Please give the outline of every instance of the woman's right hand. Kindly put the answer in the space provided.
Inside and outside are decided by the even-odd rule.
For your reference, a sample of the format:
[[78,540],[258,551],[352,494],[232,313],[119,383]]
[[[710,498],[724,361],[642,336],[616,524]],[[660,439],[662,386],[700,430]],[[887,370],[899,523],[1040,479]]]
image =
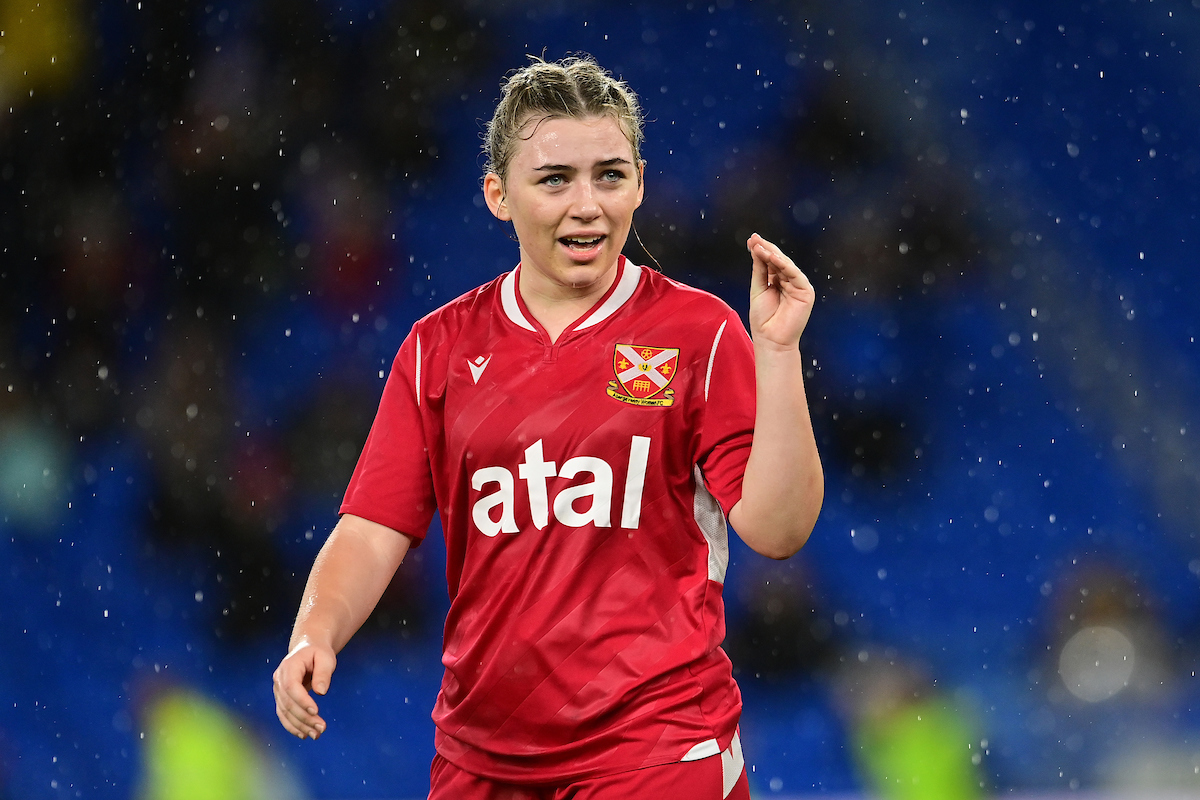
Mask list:
[[326,723],[318,713],[318,707],[309,692],[324,695],[328,690],[333,672],[336,667],[336,655],[332,647],[317,645],[304,638],[298,642],[281,662],[273,676],[273,687],[277,716],[286,730],[300,738],[317,738],[326,730]]
[[277,715],[285,729],[301,738],[318,738],[326,728],[326,722],[318,714],[318,707],[310,692],[323,695],[327,692],[337,660],[336,655],[368,617],[391,580],[413,541],[410,537],[383,525],[351,514],[343,514],[315,560],[296,619],[289,652],[274,672],[273,685]]

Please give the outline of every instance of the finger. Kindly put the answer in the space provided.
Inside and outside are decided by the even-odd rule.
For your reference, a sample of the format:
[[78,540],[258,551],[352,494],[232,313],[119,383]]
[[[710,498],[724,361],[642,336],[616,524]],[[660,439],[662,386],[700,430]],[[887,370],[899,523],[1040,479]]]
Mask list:
[[275,695],[276,703],[276,714],[284,728],[294,735],[303,738],[316,734],[311,718],[302,706],[299,706],[283,687],[276,687]]
[[759,255],[767,265],[768,272],[771,277],[778,276],[781,280],[785,280],[802,289],[812,288],[807,277],[794,261],[775,245],[759,237],[760,241],[756,245]]
[[276,714],[282,726],[291,734],[298,737],[303,738],[305,734],[304,729],[298,725],[287,709],[276,678],[273,687],[273,691],[275,698]]
[[768,267],[768,272],[773,284],[780,286],[786,283],[797,289],[804,290],[811,288],[811,284],[805,274],[793,263],[779,263],[772,261]]
[[779,267],[789,266],[795,267],[794,262],[775,244],[759,236],[755,235],[756,239],[754,242],[752,250],[767,263]]
[[293,714],[277,703],[276,708],[277,717],[284,728],[291,734],[301,739],[308,738],[311,734],[310,728],[296,719]]
[[747,248],[751,255],[756,267],[761,266],[765,268],[771,261],[770,255],[772,251],[768,248],[769,242],[756,233],[747,240]]
[[760,261],[773,271],[783,271],[793,274],[792,269],[796,273],[800,272],[794,262],[776,245],[757,234],[753,234],[747,242],[747,246],[756,261]]
[[325,722],[320,716],[307,714],[304,709],[293,706],[284,707],[283,714],[291,724],[299,733],[300,738],[306,738],[317,739],[325,730]]
[[285,706],[293,706],[310,715],[316,715],[318,709],[317,704],[308,693],[305,686],[311,673],[308,665],[299,666],[285,662],[276,672],[276,694]]
[[314,706],[297,705],[290,696],[285,695],[277,701],[277,715],[285,728],[301,738],[318,738],[325,728],[325,722],[320,716],[308,710]]
[[756,244],[753,249],[755,266],[751,284],[758,288],[771,288],[782,289],[785,284],[803,292],[812,288],[807,278],[791,259],[776,248],[773,249],[763,244]]
[[[274,688],[278,714],[287,729],[289,721],[297,735],[316,737],[324,728],[324,722],[318,715],[318,706],[305,689],[294,665],[285,663],[276,672]],[[305,669],[303,674],[307,676],[309,670]]]
[[318,706],[301,684],[295,682],[284,686],[284,704],[298,719],[307,724],[313,719],[317,717],[318,711]]
[[308,735],[309,727],[297,715],[297,710],[285,694],[276,688],[275,694],[276,708],[276,714],[281,724],[289,733],[300,738],[304,738]]
[[755,297],[767,289],[770,285],[770,281],[768,261],[761,250],[761,244],[764,240],[756,233],[750,236],[746,244],[752,259],[751,288],[751,296]]

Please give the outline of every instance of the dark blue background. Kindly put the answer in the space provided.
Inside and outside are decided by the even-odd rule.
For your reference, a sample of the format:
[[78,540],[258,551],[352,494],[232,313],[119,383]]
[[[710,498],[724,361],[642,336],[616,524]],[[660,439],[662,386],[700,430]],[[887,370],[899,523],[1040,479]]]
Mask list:
[[[109,0],[78,9],[85,41],[71,86],[5,110],[1,286],[9,351],[0,384],[26,382],[40,430],[64,431],[60,417],[39,411],[53,394],[55,349],[65,338],[54,229],[54,193],[100,181],[121,197],[146,267],[136,274],[147,300],[123,311],[113,366],[128,386],[153,384],[156,343],[200,302],[212,273],[188,242],[189,209],[163,176],[172,125],[188,117],[186,69],[201,71],[225,48],[249,47],[265,75],[303,63],[301,47],[285,59],[288,15],[308,14],[320,34],[306,76],[327,74],[333,87],[314,118],[291,116],[259,161],[265,189],[254,219],[289,219],[276,232],[287,260],[321,228],[295,177],[308,144],[346,157],[373,180],[382,279],[366,305],[330,305],[302,279],[230,306],[219,326],[236,434],[271,443],[324,392],[346,385],[375,402],[392,355],[414,319],[515,264],[516,249],[481,204],[479,139],[504,73],[532,54],[588,51],[640,93],[647,113],[647,201],[635,222],[666,273],[716,292],[744,313],[749,264],[738,254],[748,224],[794,253],[821,296],[802,346],[815,363],[809,386],[828,476],[825,507],[808,547],[784,567],[807,586],[840,651],[880,645],[918,663],[989,742],[984,778],[994,790],[1089,787],[1119,734],[1196,746],[1194,659],[1200,547],[1196,540],[1197,300],[1196,242],[1200,11],[1188,2],[558,3],[450,3],[448,14],[477,38],[455,87],[419,102],[425,148],[401,157],[364,132],[379,74],[364,63],[392,8],[380,2],[184,4],[151,20],[130,4]],[[141,774],[137,688],[153,674],[194,686],[235,710],[318,797],[422,796],[433,746],[429,712],[440,679],[438,618],[446,605],[439,538],[432,534],[418,561],[426,624],[410,636],[364,632],[344,650],[324,712],[331,728],[318,743],[291,741],[275,721],[269,685],[307,569],[336,515],[337,493],[294,494],[271,536],[290,578],[278,619],[235,642],[214,635],[214,568],[191,549],[146,545],[157,470],[128,407],[85,436],[57,436],[61,469],[52,511],[33,521],[6,508],[0,527],[0,775],[10,796],[129,797]],[[1175,653],[1176,680],[1168,702],[1138,717],[1123,706],[1071,714],[1045,697],[1055,596],[1086,563],[1119,565],[1151,606]],[[805,668],[769,675],[739,669],[746,705],[742,729],[757,793],[857,792],[863,785],[830,683]],[[836,262],[836,230],[852,230],[865,205],[902,207],[907,190],[934,197],[968,243],[946,272],[932,267],[872,281],[852,262]],[[863,480],[838,430],[861,415],[903,421],[887,479]],[[74,145],[101,139],[103,152],[60,174],[37,169],[26,155],[75,119]],[[732,635],[769,567],[736,543],[727,590]],[[845,105],[845,153],[829,157],[794,144],[829,102]],[[742,191],[760,200],[745,220],[729,205]],[[1088,732],[1082,748],[1065,745],[1075,728]],[[443,10],[413,11],[427,22]]]

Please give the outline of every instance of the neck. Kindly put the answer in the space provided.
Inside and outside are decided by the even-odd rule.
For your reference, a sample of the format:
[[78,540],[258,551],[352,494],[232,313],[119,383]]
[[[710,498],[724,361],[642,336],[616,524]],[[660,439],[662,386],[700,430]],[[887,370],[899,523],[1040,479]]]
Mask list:
[[619,259],[614,266],[597,281],[583,286],[573,286],[547,280],[532,269],[523,269],[519,272],[517,288],[528,311],[545,330],[553,343],[562,332],[591,309],[609,290],[617,279]]

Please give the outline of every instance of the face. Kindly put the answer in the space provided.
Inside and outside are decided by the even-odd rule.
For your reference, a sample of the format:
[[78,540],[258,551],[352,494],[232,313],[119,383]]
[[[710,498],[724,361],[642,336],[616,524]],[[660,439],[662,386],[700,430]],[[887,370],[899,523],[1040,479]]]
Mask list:
[[630,231],[633,213],[643,198],[642,167],[634,161],[633,148],[613,116],[581,118],[552,118],[528,123],[521,134],[533,136],[519,142],[504,181],[491,172],[484,179],[484,195],[494,216],[513,223],[520,246],[522,269],[522,291],[532,290],[547,299],[566,299],[604,293],[615,279],[617,260]]

